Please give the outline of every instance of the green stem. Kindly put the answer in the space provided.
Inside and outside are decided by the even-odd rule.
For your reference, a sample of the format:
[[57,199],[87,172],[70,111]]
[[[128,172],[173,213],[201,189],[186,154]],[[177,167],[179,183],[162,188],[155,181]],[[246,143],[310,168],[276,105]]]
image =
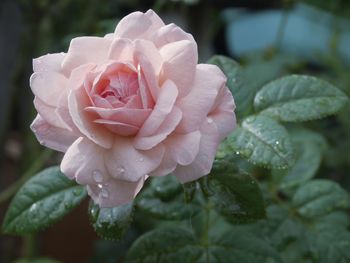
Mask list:
[[205,247],[206,258],[206,262],[209,262],[209,248],[210,242],[209,237],[210,219],[210,214],[211,204],[207,197],[205,197],[205,201],[206,201],[204,208],[204,220],[203,229],[202,233],[203,233],[201,240],[203,247]]
[[46,160],[50,159],[48,158],[53,154],[52,150],[45,149],[42,153],[24,174],[19,179],[6,189],[2,192],[0,194],[0,205],[16,193],[19,189],[30,177],[41,169]]
[[35,256],[36,246],[36,239],[34,235],[28,234],[30,235],[23,236],[23,242],[22,253],[23,257],[27,259],[31,259]]

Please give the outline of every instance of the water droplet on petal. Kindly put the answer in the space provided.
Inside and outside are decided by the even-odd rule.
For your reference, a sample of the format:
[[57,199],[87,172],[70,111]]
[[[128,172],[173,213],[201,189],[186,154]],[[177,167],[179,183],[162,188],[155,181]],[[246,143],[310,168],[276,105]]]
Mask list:
[[213,119],[209,117],[208,116],[207,121],[209,124],[213,122]]
[[139,161],[142,162],[144,161],[144,158],[140,157],[142,158],[139,158]]
[[97,186],[100,190],[101,189],[103,188],[102,184],[98,184]]
[[118,167],[116,170],[117,174],[119,175],[123,175],[125,173],[125,169],[122,167]]
[[107,189],[102,188],[100,193],[102,198],[108,198],[109,197],[109,193]]
[[93,179],[98,183],[102,182],[103,180],[103,176],[101,171],[100,170],[96,170],[94,171],[93,172]]

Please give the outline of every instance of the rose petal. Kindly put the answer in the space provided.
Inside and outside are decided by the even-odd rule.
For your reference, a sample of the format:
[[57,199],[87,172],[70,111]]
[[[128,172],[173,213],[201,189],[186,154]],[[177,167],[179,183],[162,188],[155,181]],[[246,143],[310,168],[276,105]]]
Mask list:
[[173,134],[167,137],[167,138],[163,143],[165,147],[165,152],[161,163],[159,167],[149,175],[154,176],[163,176],[173,172],[178,164],[183,165],[188,165],[193,162],[198,153],[199,149],[201,134],[199,131],[196,131],[191,133],[185,134]]
[[122,19],[118,24],[116,28],[115,33],[116,38],[123,38],[134,39],[147,38],[151,32],[152,32],[165,25],[162,21],[152,10],[148,10],[145,14],[141,12],[135,12],[130,14]]
[[181,120],[182,116],[182,112],[177,107],[173,107],[172,111],[167,115],[165,119],[159,127],[156,132],[156,133],[150,136],[145,137],[137,136],[134,140],[134,144],[135,148],[142,150],[148,150],[152,148],[161,142],[172,132],[173,132]]
[[87,139],[83,137],[80,137],[69,147],[62,160],[61,165],[61,170],[65,175],[71,179],[75,179],[79,184],[93,184],[102,183],[109,180],[109,175],[105,167],[104,162],[104,157],[107,149],[101,147]]
[[101,188],[96,185],[88,185],[87,187],[88,193],[92,198],[96,204],[103,208],[106,207],[115,207],[121,205],[126,204],[130,202],[135,198],[137,194],[141,189],[144,183],[146,177],[145,176],[141,178],[136,182],[130,182],[122,180],[112,179],[105,185]]
[[236,125],[236,118],[234,112],[235,106],[233,98],[231,93],[226,86],[220,89],[220,90],[213,108],[208,116],[209,120],[213,120],[218,128],[220,135],[220,140],[222,140],[231,132],[235,129]]
[[139,61],[141,56],[143,56],[149,61],[151,66],[156,75],[158,76],[162,67],[163,60],[161,55],[155,45],[150,41],[139,39],[138,39],[134,41],[134,57],[136,62],[138,62]]
[[116,38],[118,39],[114,39],[110,48],[108,56],[109,59],[121,62],[126,62],[133,63],[133,56],[134,48],[133,44],[129,39],[123,38]]
[[73,39],[72,39],[66,56],[62,63],[62,67],[64,71],[67,75],[70,75],[70,72],[75,68],[81,65],[88,63],[100,64],[108,60],[108,52],[112,41],[106,38],[96,37],[78,37]]
[[61,66],[62,62],[66,55],[65,53],[56,53],[52,54],[48,54],[35,59],[33,59],[33,71],[36,72],[40,72],[45,71],[45,72],[49,71],[60,72],[61,70]]
[[147,151],[140,151],[134,148],[132,138],[122,137],[116,136],[113,147],[110,151],[106,158],[106,165],[107,169],[111,175],[118,179],[136,182],[145,175],[150,173],[158,167],[162,159],[164,152],[164,148],[162,144],[160,144],[153,148]]
[[56,108],[48,105],[41,100],[37,97],[35,97],[34,100],[34,104],[35,108],[40,115],[46,122],[52,126],[59,128],[68,129],[70,129],[70,127],[66,125],[66,123],[61,120],[56,111]]
[[97,113],[102,119],[116,121],[123,123],[132,125],[134,126],[141,127],[150,114],[152,110],[148,109],[139,109],[125,108],[109,109],[94,107],[88,107],[84,110]]
[[190,114],[184,114],[182,120],[176,130],[178,132],[183,133],[187,133],[193,131],[198,130],[200,126],[206,119],[208,114],[212,108],[219,90],[221,88],[225,85],[226,78],[223,74],[217,67],[213,65],[203,64],[198,64],[195,76],[195,80],[191,92],[185,97],[180,100],[177,105],[182,111]]
[[36,96],[50,106],[57,106],[58,102],[57,98],[59,98],[61,94],[67,92],[68,88],[68,81],[66,77],[59,73],[51,71],[43,72],[45,71],[40,71],[32,74],[30,80],[30,86],[35,96]]
[[69,110],[71,116],[74,123],[79,130],[83,134],[88,138],[99,145],[105,148],[111,148],[113,144],[113,136],[111,132],[101,125],[97,124],[93,122],[96,118],[95,114],[84,110],[86,107],[91,106],[90,101],[87,95],[85,90],[83,88],[79,88],[70,92],[68,100]]
[[179,27],[172,23],[167,25],[166,25],[157,30],[152,36],[152,40],[156,46],[157,47],[159,48],[169,43],[175,42],[183,40],[191,40],[189,41],[195,42],[195,41],[192,35],[184,31]]
[[129,136],[134,135],[138,132],[139,128],[139,127],[128,124],[123,123],[115,121],[102,119],[97,119],[93,121],[96,123],[101,124],[102,124],[108,129],[114,133],[115,133],[122,136]]
[[173,174],[178,178],[181,183],[184,183],[196,180],[201,177],[210,173],[215,156],[218,146],[220,142],[219,137],[219,133],[215,123],[211,122],[212,123],[204,123],[201,127],[201,137],[198,155],[192,163],[186,166],[178,165]]
[[197,46],[195,42],[187,40],[181,40],[183,41],[173,42],[168,44],[164,46],[160,49],[160,53],[163,58],[163,66],[162,70],[161,79],[165,80],[168,79],[174,81],[179,91],[179,97],[187,95],[191,88],[195,75],[196,71],[196,67],[198,60],[198,55]]
[[76,135],[71,132],[64,129],[52,126],[47,122],[38,114],[30,126],[40,144],[44,146],[60,152],[65,152],[72,143],[77,139]]
[[176,100],[178,93],[177,87],[175,85],[172,81],[166,81],[161,88],[159,96],[157,101],[152,112],[141,128],[138,135],[141,137],[146,137],[155,134],[157,130],[163,122],[168,114],[170,113]]

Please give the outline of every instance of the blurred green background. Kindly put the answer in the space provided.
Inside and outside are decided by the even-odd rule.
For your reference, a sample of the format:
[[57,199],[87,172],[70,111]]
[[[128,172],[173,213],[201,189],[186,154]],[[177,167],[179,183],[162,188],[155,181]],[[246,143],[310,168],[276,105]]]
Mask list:
[[[137,10],[142,11],[152,8],[168,23],[174,22],[192,34],[198,42],[200,61],[205,62],[212,54],[222,54],[233,57],[241,62],[249,71],[252,79],[259,78],[262,83],[287,73],[305,73],[322,77],[336,84],[349,95],[350,91],[350,2],[343,0],[270,1],[248,0],[104,0],[1,0],[0,5],[0,192],[0,219],[2,219],[10,198],[24,181],[35,172],[47,166],[59,163],[62,155],[45,150],[38,144],[28,127],[36,114],[32,103],[33,97],[29,85],[29,78],[32,72],[31,59],[47,53],[66,52],[71,38],[82,35],[96,35],[100,36],[113,31],[119,20],[129,13]],[[47,257],[64,262],[120,262],[129,245],[146,228],[136,220],[124,241],[117,243],[99,240],[91,227],[86,214],[87,201],[76,210],[53,227],[36,236],[18,238],[0,235],[0,262],[13,262],[22,257],[34,256]],[[323,176],[338,181],[349,191],[350,180],[347,175],[350,167],[350,127],[349,112],[345,111],[341,114],[316,123],[308,123],[310,127],[320,129],[331,146],[324,159],[319,177]]]

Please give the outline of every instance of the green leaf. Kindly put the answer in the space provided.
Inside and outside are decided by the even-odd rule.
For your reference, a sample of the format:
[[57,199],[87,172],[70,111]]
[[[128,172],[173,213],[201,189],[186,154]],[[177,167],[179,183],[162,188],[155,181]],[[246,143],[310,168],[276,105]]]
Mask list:
[[187,203],[191,202],[194,198],[196,193],[197,187],[198,186],[197,181],[192,181],[194,182],[190,182],[183,184],[184,195],[184,199],[186,203]]
[[280,190],[286,190],[293,189],[304,183],[314,177],[320,165],[322,158],[322,153],[325,149],[327,144],[324,138],[320,134],[304,129],[300,129],[295,129],[290,132],[291,137],[294,147],[295,156],[297,156],[296,160],[294,164],[288,171],[278,170],[274,170],[273,173],[274,177],[278,177],[282,178],[279,183]]
[[86,191],[84,187],[76,184],[74,181],[70,180],[60,172],[60,168],[56,166],[44,170],[27,181],[17,193],[11,203],[5,216],[2,228],[2,232],[9,234],[23,234],[36,232],[45,228],[51,225],[68,213],[82,201],[86,196]]
[[128,229],[130,225],[132,220],[133,208],[133,203],[130,203],[111,208],[101,208],[92,201],[91,200],[89,207],[89,216],[94,229],[98,235],[102,238],[109,240],[118,240],[122,238]]
[[293,197],[292,202],[293,206],[297,208],[298,213],[302,216],[309,219],[318,217],[332,212],[337,210],[348,209],[350,205],[350,201],[348,193],[340,187],[337,183],[327,180],[318,179],[310,181],[305,184],[298,189]]
[[213,170],[209,178],[210,199],[214,204],[214,208],[229,221],[235,223],[248,223],[265,217],[265,211],[264,200],[257,181],[253,177],[248,174],[238,173],[233,166],[231,160],[225,160],[215,161]]
[[201,248],[197,245],[197,241],[191,231],[181,227],[167,226],[169,227],[162,227],[151,231],[145,234],[136,240],[128,252],[126,262],[135,263],[140,262],[144,263],[163,262],[198,262],[197,260],[202,254]]
[[220,55],[216,55],[209,59],[208,63],[216,65],[223,71],[227,78],[227,85],[234,97],[236,105],[235,112],[239,119],[251,111],[253,98],[254,98],[255,90],[251,89],[249,85],[245,85],[244,74],[242,69],[238,63],[231,58]]
[[149,215],[154,217],[158,219],[173,220],[181,220],[190,218],[194,214],[198,212],[198,205],[194,202],[188,203],[186,204],[183,196],[183,192],[181,184],[177,180],[174,176],[167,176],[163,177],[157,177],[152,179],[151,185],[140,194],[138,198],[137,205],[139,209],[140,209]]
[[139,238],[132,246],[128,253],[126,262],[141,262],[145,263],[150,262],[196,262],[200,263],[209,262],[215,263],[224,262],[244,262],[248,263],[263,262],[281,262],[277,252],[268,242],[253,235],[240,231],[231,230],[218,237],[211,240],[200,240],[196,238],[190,230],[182,227],[169,226],[159,228],[147,233]]
[[278,79],[267,84],[256,94],[254,101],[255,110],[261,114],[268,116],[281,121],[296,122],[318,119],[339,112],[348,102],[347,96],[340,90],[328,82],[309,76],[293,75]]
[[234,132],[229,135],[227,143],[231,146],[234,152],[243,157],[256,164],[267,167],[279,168],[286,168],[292,165],[294,161],[293,154],[293,150],[290,138],[285,128],[272,119],[264,116],[250,116],[243,121],[241,126],[237,127]]

